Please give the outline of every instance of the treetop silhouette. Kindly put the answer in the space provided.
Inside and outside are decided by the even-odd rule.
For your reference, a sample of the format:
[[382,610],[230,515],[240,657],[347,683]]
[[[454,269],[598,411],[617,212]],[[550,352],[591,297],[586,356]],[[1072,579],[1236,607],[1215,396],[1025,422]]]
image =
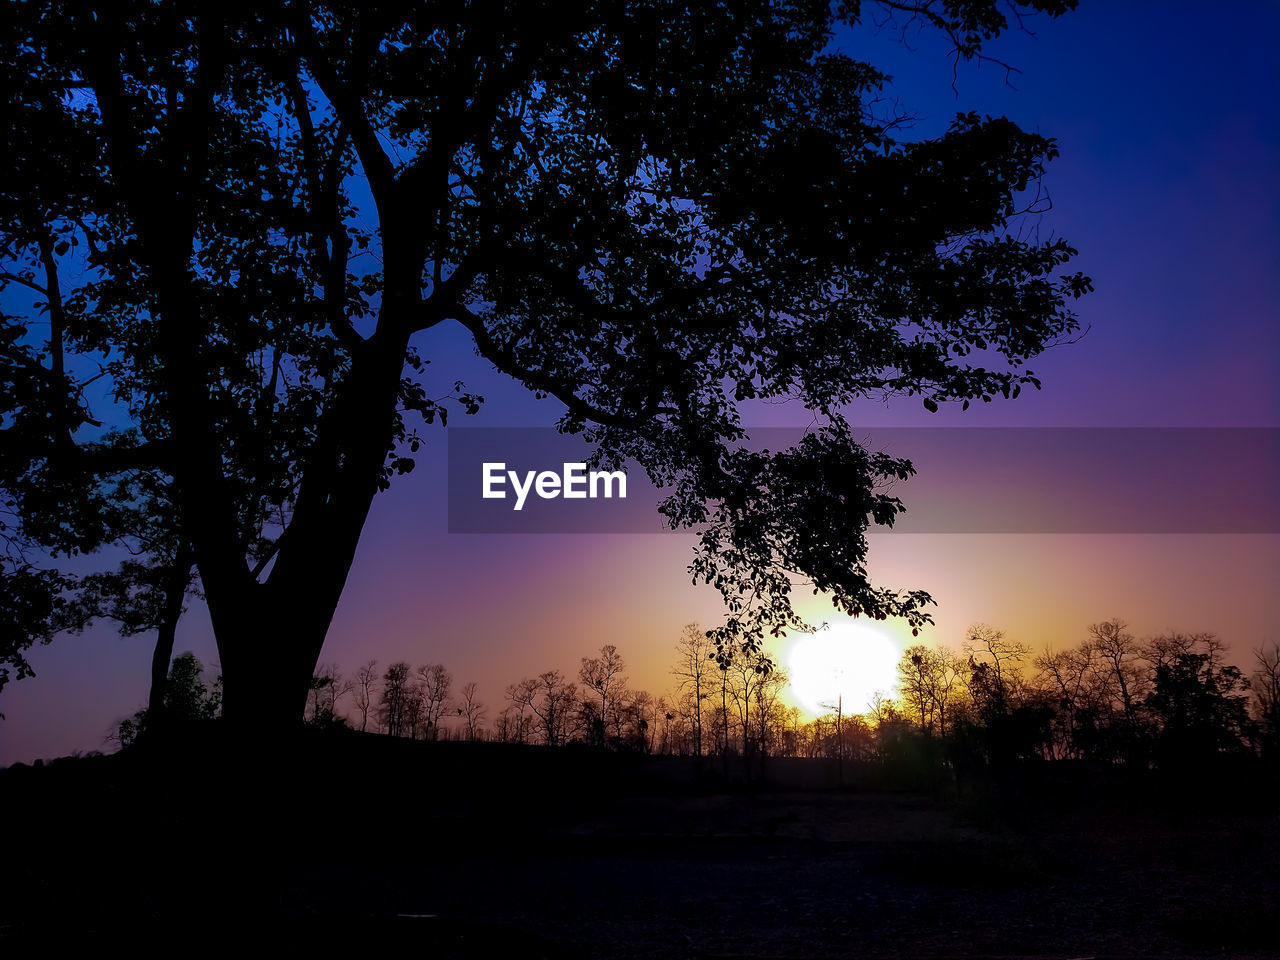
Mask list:
[[[903,505],[879,484],[911,474],[910,461],[869,452],[856,443],[844,410],[865,396],[912,395],[927,407],[1010,395],[1040,383],[1024,363],[1078,328],[1069,303],[1089,290],[1088,278],[1061,270],[1074,252],[1064,240],[1030,241],[1011,228],[1057,145],[1006,120],[962,112],[940,137],[901,141],[898,116],[881,109],[886,76],[872,64],[828,50],[834,32],[866,15],[862,4],[485,4],[460,24],[440,5],[281,2],[257,5],[20,3],[0,45],[11,116],[0,217],[7,304],[0,331],[1,485],[15,520],[6,526],[4,662],[95,610],[74,610],[72,574],[40,568],[32,551],[91,552],[134,532],[138,483],[158,490],[149,513],[172,509],[172,542],[191,549],[218,643],[228,720],[279,727],[298,720],[373,497],[414,466],[426,424],[481,404],[460,382],[448,398],[427,395],[415,335],[443,322],[463,325],[483,358],[530,389],[563,405],[560,427],[593,440],[599,464],[633,458],[672,493],[660,508],[673,526],[703,525],[690,573],[723,592],[729,611],[719,642],[756,651],[764,635],[802,625],[789,596],[798,575],[849,613],[927,623],[927,593],[873,586],[865,569],[867,526],[891,523]],[[950,34],[958,57],[974,58],[1008,23],[996,0],[885,5]],[[817,418],[813,432],[788,451],[745,451],[739,403],[792,397]],[[1008,9],[1062,14],[1071,0],[1034,0]],[[87,385],[101,376],[110,399],[91,403]]]

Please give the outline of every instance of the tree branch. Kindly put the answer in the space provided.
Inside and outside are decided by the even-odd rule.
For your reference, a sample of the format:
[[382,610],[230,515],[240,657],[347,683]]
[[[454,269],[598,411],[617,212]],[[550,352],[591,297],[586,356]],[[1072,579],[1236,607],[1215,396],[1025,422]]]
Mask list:
[[571,389],[542,373],[521,366],[510,349],[496,340],[486,328],[481,317],[464,305],[456,304],[455,318],[471,333],[481,354],[503,372],[559,400],[573,413],[598,424],[628,429],[639,429],[658,415],[673,415],[679,411],[652,403],[646,410],[630,416],[605,410],[589,403],[576,395]]

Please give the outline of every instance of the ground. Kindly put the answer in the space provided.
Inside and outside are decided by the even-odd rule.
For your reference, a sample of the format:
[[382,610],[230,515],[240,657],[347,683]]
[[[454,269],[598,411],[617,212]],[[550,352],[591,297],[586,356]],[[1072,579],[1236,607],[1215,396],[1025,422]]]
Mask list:
[[1076,791],[901,792],[882,788],[804,791],[674,784],[661,760],[500,749],[493,745],[405,745],[365,738],[331,753],[315,744],[291,754],[157,761],[82,760],[0,773],[0,794],[10,808],[0,947],[37,950],[60,940],[168,945],[197,931],[208,946],[246,934],[335,950],[347,940],[369,952],[406,947],[433,957],[784,958],[855,957],[1280,957],[1280,818],[1264,798],[1223,794],[1184,803],[1145,790],[1105,796]]

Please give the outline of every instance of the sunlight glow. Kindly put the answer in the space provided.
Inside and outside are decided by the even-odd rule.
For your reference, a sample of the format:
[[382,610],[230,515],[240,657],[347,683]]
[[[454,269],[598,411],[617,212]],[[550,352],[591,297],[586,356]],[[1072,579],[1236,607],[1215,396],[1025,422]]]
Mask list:
[[797,702],[815,716],[834,713],[839,702],[845,715],[867,712],[875,695],[878,691],[887,697],[892,696],[897,677],[896,667],[902,652],[888,635],[865,621],[851,621],[831,623],[825,629],[796,638],[786,657],[792,692]]

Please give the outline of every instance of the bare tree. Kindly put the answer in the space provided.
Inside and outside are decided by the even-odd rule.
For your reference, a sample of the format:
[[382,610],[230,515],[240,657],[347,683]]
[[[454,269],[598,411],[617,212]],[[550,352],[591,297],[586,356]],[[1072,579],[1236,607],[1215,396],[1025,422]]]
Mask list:
[[741,733],[742,750],[744,758],[749,762],[754,751],[751,724],[752,706],[758,687],[763,681],[770,667],[762,655],[750,656],[744,654],[737,657],[730,663],[726,678],[730,698],[735,710]]
[[605,644],[600,648],[599,656],[590,658],[582,657],[579,673],[580,681],[598,699],[599,705],[598,723],[600,727],[599,738],[602,744],[608,741],[610,724],[618,732],[619,722],[617,701],[626,687],[625,663],[614,644]]
[[730,748],[728,694],[730,684],[729,679],[729,670],[732,663],[733,652],[726,648],[717,650],[716,661],[719,675],[717,679],[719,687],[720,699],[720,705],[718,709],[720,723],[721,741],[719,745],[722,758],[723,774],[727,780],[729,772],[729,752]]
[[[909,709],[910,717],[925,732],[945,736],[955,701],[960,693],[963,673],[961,663],[951,651],[941,645],[931,648],[921,644],[908,647],[898,665],[900,695]],[[996,644],[997,651],[1004,655],[1000,644]]]
[[662,724],[663,734],[659,752],[670,755],[673,751],[672,746],[672,736],[671,725],[673,720],[677,720],[677,714],[668,696],[664,694],[659,697],[656,707],[656,713]]
[[550,670],[542,673],[535,680],[521,682],[529,686],[521,691],[521,696],[527,696],[527,703],[537,717],[542,726],[544,744],[554,746],[564,741],[567,733],[567,723],[576,695],[576,686],[568,682],[559,670]]
[[891,723],[902,718],[897,704],[892,700],[888,698],[881,692],[877,691],[872,698],[867,716],[877,725]]
[[834,715],[835,751],[837,762],[837,783],[843,786],[843,765],[845,753],[844,732],[844,722],[843,695],[839,693],[833,702],[821,702],[820,706],[832,710]]
[[686,711],[692,726],[696,755],[701,756],[703,752],[703,732],[702,723],[703,703],[708,698],[716,649],[715,643],[696,622],[686,625],[676,645],[677,661],[671,672],[677,679],[678,702]]
[[412,739],[426,738],[429,728],[426,720],[426,706],[421,685],[410,681],[405,684],[402,695],[403,699],[402,714],[402,734]]
[[782,752],[784,756],[794,757],[801,756],[802,747],[800,730],[801,726],[800,720],[801,712],[797,706],[786,707],[783,729],[783,737]]
[[1260,744],[1264,757],[1273,761],[1280,761],[1280,644],[1274,641],[1267,645],[1254,649],[1256,667],[1251,677],[1251,688],[1254,700],[1254,718],[1258,725]]
[[1018,665],[1030,655],[1030,648],[1025,644],[1009,639],[1004,632],[986,624],[974,624],[968,629],[962,649],[969,660],[971,668],[975,665],[985,668],[992,679],[994,690],[1005,704],[1020,692],[1021,678],[1017,671]]
[[926,732],[932,729],[934,719],[931,670],[932,660],[929,649],[923,645],[914,645],[905,650],[898,664],[899,694],[912,720],[918,724],[921,730]]
[[476,740],[481,731],[483,720],[487,712],[485,705],[477,700],[477,685],[473,680],[463,685],[461,692],[461,699],[457,708],[457,712],[464,720],[467,740]]
[[407,704],[410,694],[410,665],[404,662],[398,662],[390,665],[384,673],[382,679],[382,691],[379,703],[379,719],[385,732],[391,736],[403,736],[408,732],[405,727]]
[[416,674],[421,694],[424,714],[423,719],[426,729],[426,736],[432,740],[438,737],[439,724],[450,695],[452,679],[446,668],[440,664],[425,664],[417,667]]
[[1100,691],[1106,688],[1106,678],[1102,674],[1104,666],[1094,645],[1087,643],[1077,648],[1059,652],[1047,651],[1035,659],[1034,664],[1038,671],[1035,681],[1037,687],[1050,702],[1056,702],[1057,708],[1055,714],[1056,740],[1060,741],[1062,755],[1081,759],[1086,749],[1081,742],[1081,723],[1087,724],[1096,714]]
[[515,743],[522,742],[525,735],[525,721],[513,704],[506,704],[499,713],[495,719],[493,727],[494,738],[500,742],[507,743]]
[[1137,722],[1137,704],[1142,694],[1145,681],[1143,672],[1140,667],[1143,652],[1136,638],[1125,630],[1127,626],[1122,620],[1114,619],[1089,625],[1089,642],[1106,666],[1108,677],[1118,695],[1120,709],[1127,723],[1132,727]]
[[532,678],[526,678],[507,686],[505,696],[516,712],[514,720],[507,723],[507,731],[512,742],[524,743],[528,736],[530,724],[526,716],[531,709],[538,690],[538,681]]
[[646,753],[652,753],[653,737],[656,733],[657,706],[655,700],[649,691],[628,691],[624,696],[628,741]]
[[379,678],[376,660],[372,659],[356,670],[353,689],[356,707],[360,711],[361,721],[360,731],[367,731],[368,718],[375,699],[375,691]]
[[307,711],[309,722],[321,725],[331,724],[338,719],[338,704],[341,699],[353,691],[356,685],[355,681],[346,679],[336,664],[321,664],[313,677]]
[[756,700],[755,711],[758,744],[762,755],[767,755],[776,752],[776,746],[787,720],[786,710],[779,699],[789,683],[789,678],[784,670],[776,666],[763,675],[762,679],[756,686],[755,696]]
[[1200,632],[1188,633],[1172,632],[1149,638],[1140,645],[1140,656],[1150,665],[1152,677],[1162,668],[1172,667],[1180,658],[1193,655],[1204,656],[1206,667],[1216,670],[1224,666],[1227,650],[1225,642],[1212,632]]

